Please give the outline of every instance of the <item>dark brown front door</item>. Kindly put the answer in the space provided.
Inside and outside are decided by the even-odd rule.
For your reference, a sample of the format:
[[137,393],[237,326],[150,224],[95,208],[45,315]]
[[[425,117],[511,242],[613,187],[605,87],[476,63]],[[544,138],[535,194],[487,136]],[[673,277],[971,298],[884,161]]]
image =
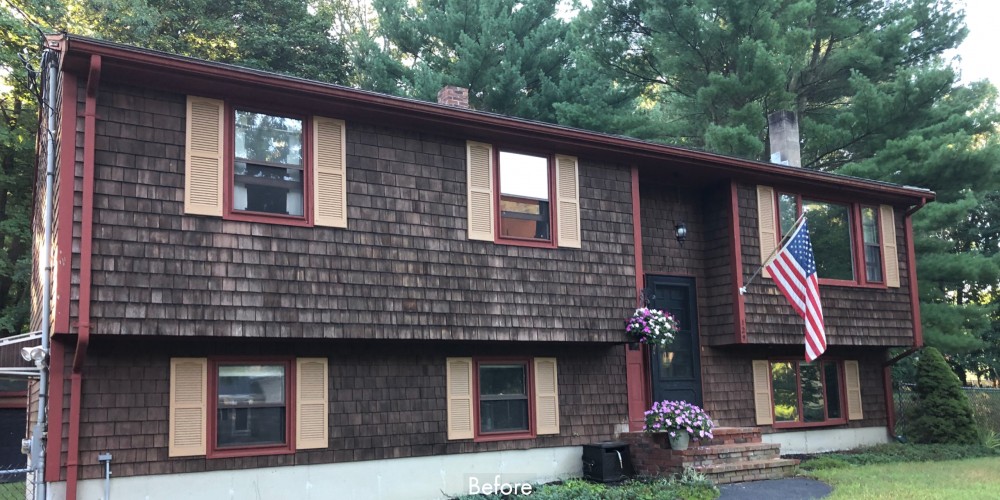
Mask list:
[[694,279],[687,277],[673,277],[651,276],[647,278],[652,294],[651,307],[671,313],[679,321],[680,330],[671,346],[663,347],[654,347],[650,349],[650,359],[653,401],[680,400],[702,407],[699,345],[698,336],[695,286]]

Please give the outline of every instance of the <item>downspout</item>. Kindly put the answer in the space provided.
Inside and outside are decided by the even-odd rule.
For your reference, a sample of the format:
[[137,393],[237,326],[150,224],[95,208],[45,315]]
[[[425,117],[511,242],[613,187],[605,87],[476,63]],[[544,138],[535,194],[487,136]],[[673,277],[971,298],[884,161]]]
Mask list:
[[895,434],[896,418],[893,394],[891,370],[893,365],[918,351],[923,346],[922,329],[920,321],[919,300],[917,281],[915,252],[913,240],[912,215],[926,205],[927,201],[922,198],[919,203],[906,211],[904,215],[905,233],[907,248],[907,271],[913,323],[913,345],[902,353],[883,363],[883,385],[887,416],[887,431],[894,440],[900,438]]
[[[46,123],[46,169],[43,222],[44,233],[41,260],[42,308],[41,315],[42,323],[41,348],[48,358],[50,346],[51,326],[51,281],[52,223],[54,207],[55,145],[56,128],[55,115],[58,63],[59,59],[51,49],[44,49],[42,59],[43,67],[47,72],[47,89],[44,101],[47,110]],[[36,362],[40,370],[39,379],[39,392],[37,406],[37,419],[32,438],[32,465],[34,469],[34,496],[36,500],[46,499],[45,464],[45,449],[43,441],[47,428],[47,407],[49,383],[48,360],[44,359]]]
[[82,215],[81,226],[79,307],[77,331],[77,343],[72,365],[68,445],[66,500],[76,500],[79,469],[79,451],[83,370],[90,336],[90,314],[92,241],[95,162],[96,108],[101,69],[101,57],[95,54],[91,56],[86,92],[84,123]]

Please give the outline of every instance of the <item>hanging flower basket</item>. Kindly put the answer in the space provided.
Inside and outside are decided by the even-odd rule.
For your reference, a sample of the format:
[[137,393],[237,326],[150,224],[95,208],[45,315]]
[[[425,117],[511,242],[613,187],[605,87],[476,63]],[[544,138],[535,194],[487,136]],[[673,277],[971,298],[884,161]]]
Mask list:
[[677,321],[671,314],[658,310],[644,307],[637,309],[632,317],[626,324],[626,333],[639,342],[657,346],[667,346],[672,342],[679,329]]

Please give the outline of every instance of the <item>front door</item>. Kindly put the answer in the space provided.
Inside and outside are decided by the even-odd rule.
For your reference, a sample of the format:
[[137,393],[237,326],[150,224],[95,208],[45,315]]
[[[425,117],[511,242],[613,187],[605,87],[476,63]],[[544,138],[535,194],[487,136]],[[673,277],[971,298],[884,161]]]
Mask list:
[[702,397],[700,371],[700,359],[697,322],[695,284],[693,278],[678,277],[649,276],[647,279],[652,292],[650,307],[671,313],[678,321],[680,329],[672,344],[666,347],[654,347],[650,348],[651,360],[652,394],[654,401],[675,400],[682,400],[695,405],[702,406]]

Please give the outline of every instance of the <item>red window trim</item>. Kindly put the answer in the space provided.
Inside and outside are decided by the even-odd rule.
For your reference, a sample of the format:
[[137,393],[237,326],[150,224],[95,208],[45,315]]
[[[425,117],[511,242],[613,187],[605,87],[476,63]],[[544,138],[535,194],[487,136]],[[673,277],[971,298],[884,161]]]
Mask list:
[[[505,147],[499,144],[493,144],[492,152],[494,169],[492,173],[495,187],[493,199],[494,211],[494,222],[496,230],[494,242],[498,244],[551,249],[558,248],[557,235],[557,224],[555,180],[555,161],[554,154],[542,154],[536,151]],[[546,158],[548,167],[549,215],[549,232],[550,238],[546,240],[527,238],[511,237],[502,235],[502,223],[500,199],[502,195],[500,180],[500,154],[501,148],[506,152],[542,157]]]
[[[819,281],[820,285],[858,288],[887,289],[885,278],[885,259],[883,243],[884,239],[880,222],[880,210],[874,205],[856,202],[846,202],[819,196],[807,196],[810,200],[840,205],[847,206],[850,219],[850,230],[852,253],[852,267],[855,279],[851,280],[833,279],[820,277]],[[874,207],[876,215],[876,226],[879,236],[879,243],[883,280],[879,282],[868,281],[865,266],[864,243],[861,222],[861,207]],[[784,237],[781,225],[780,199],[782,195],[795,196],[797,207],[797,215],[802,215],[803,195],[775,189],[775,205],[777,228],[776,234],[778,242]]]
[[[474,442],[483,442],[504,441],[520,439],[533,439],[537,437],[537,430],[534,403],[535,397],[534,378],[535,380],[533,357],[473,357],[473,414]],[[528,403],[528,431],[498,432],[482,433],[480,425],[480,385],[479,374],[481,365],[500,364],[505,363],[520,363],[525,365],[527,375],[526,380]]]
[[838,373],[838,382],[840,390],[839,403],[842,417],[837,419],[829,419],[829,403],[826,396],[826,377],[825,370],[819,370],[823,381],[824,412],[828,419],[821,422],[804,422],[800,421],[790,422],[779,422],[775,413],[773,379],[770,368],[773,363],[791,363],[795,365],[797,399],[798,403],[798,414],[800,419],[804,417],[803,412],[801,373],[799,366],[803,361],[797,359],[781,358],[768,359],[769,375],[769,387],[771,399],[772,427],[776,429],[786,429],[836,426],[848,424],[846,401],[844,364],[842,359],[826,359],[817,361],[821,363],[831,363],[836,364]]
[[[227,356],[208,358],[208,383],[207,426],[207,459],[290,454],[295,453],[295,376],[295,359],[291,357],[256,357]],[[217,448],[218,367],[222,365],[243,365],[246,364],[284,364],[286,376],[285,384],[286,424],[285,434],[287,443],[280,445],[257,445]]]
[[[313,179],[314,173],[312,153],[312,116],[293,112],[276,112],[272,109],[264,109],[251,105],[226,101],[225,105],[224,140],[224,168],[223,203],[224,209],[223,216],[225,220],[274,224],[289,226],[314,227],[313,211]],[[235,112],[237,108],[243,111],[266,114],[302,120],[303,125],[302,136],[303,160],[303,216],[296,216],[237,210],[233,209],[235,149]]]

